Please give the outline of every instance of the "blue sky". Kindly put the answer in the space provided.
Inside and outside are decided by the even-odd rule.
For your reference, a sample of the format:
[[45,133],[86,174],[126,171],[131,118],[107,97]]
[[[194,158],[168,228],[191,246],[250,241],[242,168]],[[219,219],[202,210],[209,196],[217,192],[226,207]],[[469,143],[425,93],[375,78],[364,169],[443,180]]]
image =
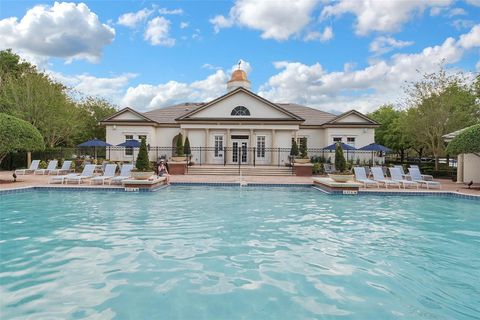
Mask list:
[[426,0],[420,1],[340,0],[256,1],[250,0],[226,1],[108,1],[63,2],[6,1],[0,1],[0,49],[11,48],[65,84],[87,94],[102,96],[121,106],[130,106],[143,111],[186,101],[206,101],[225,93],[225,84],[235,64],[241,59],[252,83],[252,90],[275,102],[295,102],[325,110],[338,112],[354,109],[367,113],[384,103],[398,103],[402,99],[404,82],[418,80],[419,72],[433,72],[443,60],[448,69],[474,73],[480,71],[480,0]]

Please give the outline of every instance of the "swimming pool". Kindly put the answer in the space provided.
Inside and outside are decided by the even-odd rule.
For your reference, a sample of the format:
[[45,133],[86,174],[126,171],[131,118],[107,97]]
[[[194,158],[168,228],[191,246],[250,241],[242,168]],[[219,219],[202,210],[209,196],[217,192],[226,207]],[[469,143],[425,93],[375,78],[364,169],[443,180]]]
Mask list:
[[176,186],[150,193],[35,191],[0,196],[0,318],[8,319],[322,319],[480,319],[480,201],[447,197],[359,196],[328,196],[312,188],[197,187]]

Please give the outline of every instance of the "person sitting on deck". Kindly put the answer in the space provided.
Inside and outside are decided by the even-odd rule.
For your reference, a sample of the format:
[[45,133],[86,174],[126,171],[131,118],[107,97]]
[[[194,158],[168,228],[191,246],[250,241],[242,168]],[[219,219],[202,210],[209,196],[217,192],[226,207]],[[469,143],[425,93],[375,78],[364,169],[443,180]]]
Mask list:
[[166,181],[167,185],[169,185],[170,175],[169,175],[167,167],[164,160],[162,159],[161,159],[157,167],[157,175],[161,177],[163,176],[166,177]]

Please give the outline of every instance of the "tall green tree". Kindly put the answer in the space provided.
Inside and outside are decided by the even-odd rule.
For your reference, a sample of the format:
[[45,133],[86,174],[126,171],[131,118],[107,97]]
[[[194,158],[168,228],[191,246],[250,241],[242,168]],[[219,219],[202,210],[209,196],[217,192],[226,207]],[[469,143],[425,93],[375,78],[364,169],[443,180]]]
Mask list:
[[379,123],[380,123],[380,127],[375,130],[375,142],[388,147],[395,151],[400,157],[403,163],[407,150],[412,146],[411,140],[405,129],[405,123],[406,111],[395,109],[393,105],[384,105],[368,115],[370,117]]
[[0,140],[0,164],[8,153],[16,151],[33,151],[42,150],[44,147],[43,138],[38,130],[31,124],[25,121],[4,113],[0,113],[0,136],[2,137]]
[[88,97],[78,103],[79,110],[82,124],[82,128],[75,137],[75,143],[81,142],[89,139],[96,138],[103,140],[106,140],[106,134],[104,126],[100,125],[100,121],[109,116],[117,111],[115,107],[105,99],[92,97]]
[[408,133],[416,143],[424,145],[429,152],[435,157],[435,169],[438,170],[438,160],[445,152],[445,144],[442,136],[447,133],[460,129],[478,122],[480,114],[480,106],[476,100],[476,95],[466,77],[460,73],[448,75],[442,67],[438,72],[424,75],[423,79],[412,84],[407,92],[409,97],[407,103],[411,106],[407,114],[406,125],[406,129]]

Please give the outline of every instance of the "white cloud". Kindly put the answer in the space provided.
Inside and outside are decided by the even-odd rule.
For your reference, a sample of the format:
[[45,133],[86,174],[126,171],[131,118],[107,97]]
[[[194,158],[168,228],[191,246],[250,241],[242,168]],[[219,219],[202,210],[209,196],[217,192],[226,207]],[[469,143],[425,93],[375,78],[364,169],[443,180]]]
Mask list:
[[[205,64],[201,67],[208,69],[217,70],[203,80],[196,81],[189,83],[173,81],[156,85],[146,84],[141,84],[134,87],[129,87],[122,100],[121,105],[133,107],[139,110],[145,111],[168,106],[178,103],[187,102],[206,102],[226,93],[226,86],[227,82],[230,78],[230,73],[238,68],[237,64],[233,65],[227,73],[222,69],[209,64]],[[249,74],[252,69],[249,62],[242,60],[241,68]]]
[[210,20],[214,27],[215,32],[219,32],[221,28],[227,28],[235,25],[244,26],[253,29],[262,31],[261,37],[265,39],[286,40],[293,35],[298,34],[311,20],[311,15],[318,0],[301,0],[279,1],[237,0],[235,4],[231,9],[228,17],[219,15]]
[[226,82],[229,80],[227,74],[222,70],[218,70],[213,74],[202,80],[189,83],[185,83],[174,81],[170,81],[166,83],[155,85],[145,84],[141,84],[135,87],[129,87],[122,100],[122,105],[133,107],[138,110],[145,111],[164,107],[178,103],[185,102],[200,102],[212,100],[226,92]]
[[168,15],[179,15],[183,14],[183,10],[181,9],[176,9],[170,10],[166,8],[160,8],[158,11],[159,14]]
[[101,56],[103,48],[111,43],[115,37],[115,30],[106,24],[102,24],[96,15],[83,3],[76,4],[63,2],[55,2],[53,6],[37,5],[27,11],[25,15],[19,22],[16,16],[0,20],[0,49],[9,48],[32,55],[43,57],[55,57],[64,58],[69,62],[76,59],[83,59],[93,62],[98,62]]
[[410,54],[397,54],[386,60],[379,60],[360,70],[353,70],[348,67],[341,71],[327,71],[318,63],[311,65],[307,65],[297,62],[280,61],[273,64],[280,71],[260,87],[259,94],[268,99],[279,102],[296,102],[327,110],[345,111],[354,108],[366,113],[385,103],[395,103],[403,95],[402,88],[406,82],[418,80],[421,75],[417,71],[424,73],[437,71],[439,65],[443,60],[447,65],[459,62],[466,50],[476,47],[480,47],[480,42],[477,42],[477,27],[480,31],[479,24],[468,33],[460,37],[458,41],[452,38],[448,38],[440,45],[425,48],[421,52]]
[[240,68],[246,72],[247,74],[247,75],[251,73],[252,69],[251,65],[249,62],[242,59],[239,60],[239,61],[230,68],[230,73],[231,73],[239,68],[239,62],[240,64]]
[[479,60],[476,65],[476,70],[480,72],[480,60]]
[[480,0],[465,0],[467,3],[471,5],[480,7]]
[[461,35],[460,38],[459,43],[463,48],[467,49],[471,49],[471,48],[480,46],[480,25],[476,25],[466,34]]
[[464,19],[456,19],[458,20],[454,20],[451,24],[457,29],[468,29],[474,26],[475,24],[476,23],[472,20]]
[[189,23],[187,22],[181,22],[180,24],[180,28],[183,29],[187,28],[189,27]]
[[375,54],[376,55],[381,55],[391,51],[395,49],[401,48],[412,45],[415,42],[411,41],[404,41],[395,39],[392,37],[380,36],[376,38],[370,43],[369,50],[369,51]]
[[333,16],[341,16],[349,13],[356,16],[356,22],[355,29],[357,34],[361,35],[365,35],[373,31],[388,32],[397,31],[401,29],[402,25],[410,20],[417,14],[422,14],[425,9],[429,7],[440,7],[449,6],[454,0],[428,0],[416,1],[394,0],[387,1],[365,0],[340,0],[331,5],[324,7],[321,14],[322,19]]
[[136,12],[131,12],[121,15],[118,19],[117,23],[124,26],[131,28],[135,28],[138,24],[145,21],[154,11],[155,10],[145,8],[141,10]]
[[219,32],[221,28],[227,28],[233,26],[234,24],[233,20],[225,18],[225,17],[221,15],[218,15],[208,21],[214,25],[214,29],[215,33],[218,33]]
[[169,36],[171,22],[163,17],[156,17],[148,22],[147,27],[144,34],[144,39],[148,41],[153,45],[158,45],[167,47],[171,47],[175,45],[175,40]]
[[115,103],[119,103],[127,85],[132,78],[136,77],[136,74],[128,73],[110,77],[97,77],[88,74],[72,75],[65,75],[61,73],[50,71],[46,71],[51,77],[74,90],[83,95],[95,96],[108,99]]
[[321,42],[325,42],[331,40],[334,36],[333,31],[331,27],[326,27],[323,32],[314,31],[307,34],[304,39],[306,41],[314,41],[316,40]]

